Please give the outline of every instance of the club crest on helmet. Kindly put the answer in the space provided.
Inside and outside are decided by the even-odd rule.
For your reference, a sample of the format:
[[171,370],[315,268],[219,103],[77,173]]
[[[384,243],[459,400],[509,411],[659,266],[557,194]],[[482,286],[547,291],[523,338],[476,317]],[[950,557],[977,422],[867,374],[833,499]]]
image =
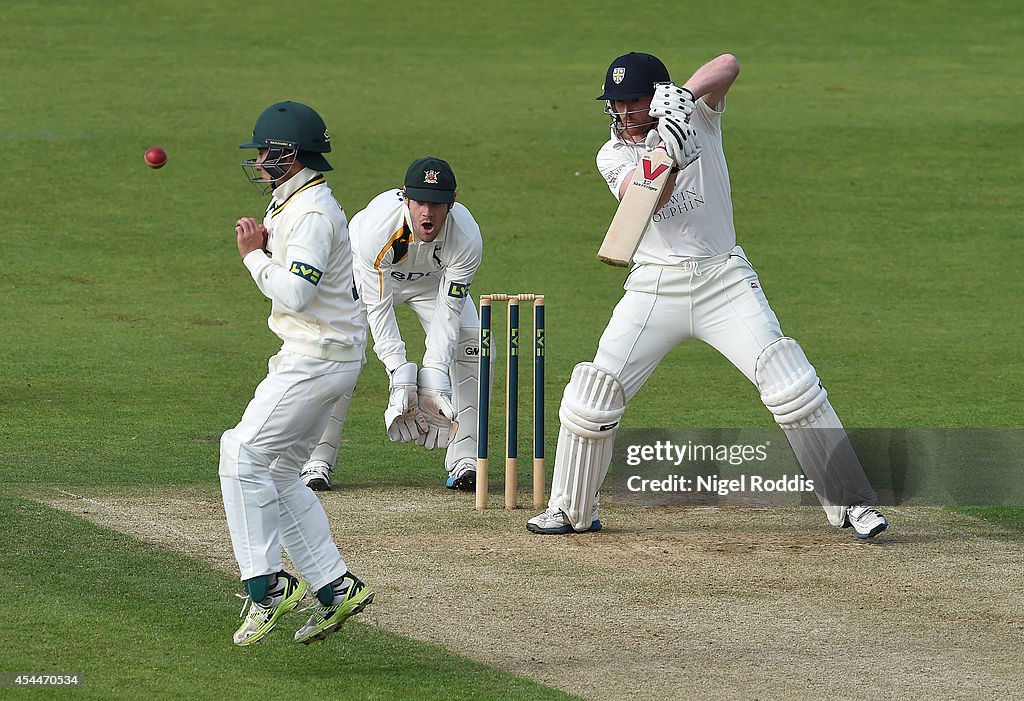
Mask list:
[[621,84],[625,76],[626,68],[621,66],[619,67],[615,67],[612,74],[612,79],[615,84]]
[[438,171],[434,170],[429,170],[424,172],[424,183],[431,184],[438,184]]

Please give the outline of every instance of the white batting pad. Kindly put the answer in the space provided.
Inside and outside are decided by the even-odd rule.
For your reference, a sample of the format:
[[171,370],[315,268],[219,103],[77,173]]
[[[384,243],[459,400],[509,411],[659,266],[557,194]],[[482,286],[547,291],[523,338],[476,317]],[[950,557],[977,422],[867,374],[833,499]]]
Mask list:
[[793,338],[783,337],[766,347],[756,361],[755,378],[762,400],[784,432],[804,473],[814,482],[815,493],[826,512],[829,522],[837,528],[844,524],[846,507],[860,503],[875,504],[878,498],[868,479],[839,418],[831,405],[815,371],[798,343]]
[[560,427],[549,507],[562,510],[575,530],[586,531],[591,525],[597,494],[609,468],[614,442],[614,437],[625,409],[625,396],[622,386],[617,378],[593,363],[580,363],[574,368],[570,381],[565,390],[559,412]]
[[[459,461],[468,458],[475,462],[477,452],[477,432],[478,428],[477,407],[479,399],[479,327],[461,327],[450,372],[452,380],[453,399],[458,419],[458,427],[452,440],[447,449],[445,464],[449,474]],[[493,386],[493,369],[495,364],[492,359],[490,380]]]
[[755,366],[755,381],[764,404],[773,414],[777,423],[785,428],[798,426],[827,400],[827,393],[821,385],[815,370],[811,365],[799,344],[792,338],[782,337],[766,347],[758,357]]

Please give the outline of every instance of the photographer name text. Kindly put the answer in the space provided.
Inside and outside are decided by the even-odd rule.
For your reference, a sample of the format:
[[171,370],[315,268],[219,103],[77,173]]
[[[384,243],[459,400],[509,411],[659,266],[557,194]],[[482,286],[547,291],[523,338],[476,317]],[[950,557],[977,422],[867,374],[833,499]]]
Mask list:
[[634,493],[652,492],[691,493],[715,493],[721,496],[742,492],[761,493],[794,493],[813,492],[814,482],[802,475],[791,476],[783,475],[777,479],[766,478],[760,475],[741,475],[737,477],[725,479],[717,475],[705,475],[693,477],[674,475],[658,479],[645,478],[639,475],[632,475],[627,480],[627,488]]

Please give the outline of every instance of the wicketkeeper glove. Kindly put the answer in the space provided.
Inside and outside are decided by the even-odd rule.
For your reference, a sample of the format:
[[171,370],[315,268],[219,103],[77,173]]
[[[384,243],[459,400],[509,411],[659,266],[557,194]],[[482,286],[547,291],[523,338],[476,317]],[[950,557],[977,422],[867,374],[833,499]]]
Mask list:
[[690,90],[684,87],[680,87],[670,82],[655,83],[655,92],[649,113],[652,117],[658,118],[669,117],[679,121],[688,122],[689,118],[695,107],[694,96]]
[[455,409],[452,402],[452,386],[448,373],[434,368],[420,368],[418,375],[418,394],[421,417],[425,420],[426,430],[417,439],[417,443],[428,449],[447,448],[458,427]]
[[391,440],[397,442],[408,442],[417,440],[422,433],[426,431],[426,426],[420,414],[417,391],[417,367],[415,363],[407,362],[398,367],[390,376],[389,401],[384,417],[388,435]]

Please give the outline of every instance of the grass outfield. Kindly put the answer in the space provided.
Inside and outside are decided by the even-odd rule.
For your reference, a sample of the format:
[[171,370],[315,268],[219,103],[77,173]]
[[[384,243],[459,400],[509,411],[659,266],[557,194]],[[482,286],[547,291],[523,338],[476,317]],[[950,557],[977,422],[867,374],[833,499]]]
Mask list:
[[[234,579],[171,551],[143,546],[137,540],[39,505],[2,496],[0,510],[8,533],[0,548],[11,585],[5,598],[4,639],[18,642],[6,650],[0,671],[85,675],[83,698],[136,699],[145,694],[161,698],[247,699],[276,697],[297,698],[398,698],[451,699],[454,682],[460,698],[568,699],[573,698],[528,680],[510,675],[357,622],[346,624],[345,644],[301,646],[278,630],[261,645],[237,651],[224,635],[238,625]],[[297,628],[301,617],[293,614],[279,623],[280,628]],[[39,538],[45,532],[61,534],[59,538]]]
[[[242,179],[239,149],[263,107],[282,98],[310,102],[324,115],[333,137],[331,184],[351,216],[379,191],[398,185],[409,162],[428,153],[449,159],[460,181],[459,196],[481,224],[487,246],[473,293],[514,289],[544,292],[548,299],[548,456],[554,456],[556,402],[575,362],[589,358],[620,291],[623,273],[596,263],[595,252],[615,206],[592,161],[608,130],[596,96],[609,60],[631,49],[656,52],[679,80],[718,52],[733,51],[743,65],[724,120],[738,234],[786,331],[804,345],[848,426],[1021,428],[1024,385],[1020,315],[1020,116],[1021,15],[1013,1],[937,2],[645,3],[435,3],[388,7],[364,2],[283,8],[242,2],[51,2],[6,0],[0,17],[3,248],[4,352],[0,354],[0,490],[28,494],[59,488],[215,485],[218,434],[236,423],[278,342],[263,323],[269,308],[238,259],[231,225],[240,216],[260,215],[267,200]],[[168,668],[192,668],[220,696],[219,679],[264,674],[255,658],[296,659],[280,690],[320,689],[325,697],[350,672],[364,697],[390,698],[396,693],[502,696],[512,687],[529,699],[547,692],[522,680],[365,626],[353,625],[345,642],[297,651],[277,640],[251,653],[231,649],[237,582],[204,564],[137,543],[9,495],[2,498],[16,597],[2,602],[4,639],[23,641],[1,671],[80,671],[95,679],[120,679],[126,697],[168,685]],[[772,426],[770,417],[745,379],[710,348],[690,343],[670,355],[628,409],[628,427]],[[341,487],[387,484],[442,486],[440,457],[387,442],[381,427],[386,381],[380,362],[369,358],[345,430]],[[144,167],[142,153],[154,143],[168,149],[169,165],[156,172]],[[122,572],[115,600],[94,585],[97,572]],[[66,636],[80,636],[75,646],[38,627],[44,611]],[[981,512],[1020,529],[1021,509]],[[197,602],[166,571],[183,572],[202,594]],[[99,641],[116,655],[85,651]]]

